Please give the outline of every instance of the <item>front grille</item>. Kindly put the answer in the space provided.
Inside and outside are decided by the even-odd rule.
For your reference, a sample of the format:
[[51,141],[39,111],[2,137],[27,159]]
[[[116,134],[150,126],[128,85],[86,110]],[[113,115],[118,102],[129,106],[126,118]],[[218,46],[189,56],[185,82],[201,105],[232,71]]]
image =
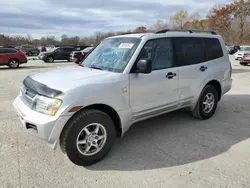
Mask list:
[[22,86],[21,91],[21,99],[28,107],[32,108],[33,104],[34,97],[36,96],[36,93],[35,93],[26,87],[24,86]]

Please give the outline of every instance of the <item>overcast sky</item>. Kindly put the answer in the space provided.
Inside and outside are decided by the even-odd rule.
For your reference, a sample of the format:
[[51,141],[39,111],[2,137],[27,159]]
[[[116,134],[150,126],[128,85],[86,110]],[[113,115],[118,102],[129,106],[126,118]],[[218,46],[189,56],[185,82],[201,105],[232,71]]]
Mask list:
[[191,13],[197,11],[204,17],[212,6],[216,4],[223,4],[231,1],[229,0],[211,0],[202,2],[202,0],[89,0],[8,0],[0,0],[0,33],[11,35],[25,35],[30,34],[34,38],[49,35],[53,35],[60,38],[61,34],[66,34],[69,36],[73,36],[77,35],[82,37],[90,35],[97,31],[120,31],[134,29],[138,26],[144,26],[148,27],[155,23],[157,19],[168,19],[170,15],[171,15],[178,10],[186,10]]

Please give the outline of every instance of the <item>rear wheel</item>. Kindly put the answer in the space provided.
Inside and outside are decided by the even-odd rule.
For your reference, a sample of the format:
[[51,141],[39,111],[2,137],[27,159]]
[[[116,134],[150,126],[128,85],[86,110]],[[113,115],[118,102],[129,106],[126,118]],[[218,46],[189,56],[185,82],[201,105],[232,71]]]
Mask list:
[[100,161],[107,155],[111,148],[116,138],[116,132],[114,123],[110,117],[105,113],[101,111],[93,109],[87,109],[74,116],[67,124],[62,133],[60,139],[60,144],[62,151],[66,153],[68,157],[74,164],[82,166],[86,166],[91,165]]
[[193,116],[200,119],[208,119],[213,116],[214,113],[217,107],[218,99],[218,93],[215,87],[211,85],[208,85],[204,87],[203,91],[202,91],[198,101],[194,110],[191,111]]
[[18,68],[20,64],[17,60],[12,59],[11,61],[10,59],[8,66],[11,68]]

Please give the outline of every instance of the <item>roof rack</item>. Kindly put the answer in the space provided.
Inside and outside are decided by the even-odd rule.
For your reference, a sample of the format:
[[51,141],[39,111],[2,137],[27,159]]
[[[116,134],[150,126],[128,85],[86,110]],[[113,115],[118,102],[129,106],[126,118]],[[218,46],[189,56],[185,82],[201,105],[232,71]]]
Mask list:
[[164,33],[174,31],[183,32],[196,33],[194,32],[199,33],[205,32],[210,33],[216,35],[216,32],[211,30],[189,30],[175,29],[163,29],[165,30],[160,30],[155,32],[155,34]]

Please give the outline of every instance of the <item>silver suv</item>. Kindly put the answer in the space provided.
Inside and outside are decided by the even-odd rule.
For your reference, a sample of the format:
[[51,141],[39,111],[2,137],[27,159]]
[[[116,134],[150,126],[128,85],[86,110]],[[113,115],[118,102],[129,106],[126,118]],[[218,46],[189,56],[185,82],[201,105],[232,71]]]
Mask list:
[[117,137],[121,137],[133,123],[181,108],[186,108],[196,117],[204,120],[209,118],[213,115],[222,96],[231,89],[232,81],[231,76],[232,70],[227,50],[223,40],[220,36],[213,32],[206,34],[191,31],[183,32],[174,32],[170,30],[163,30],[155,33],[130,34],[112,37],[103,40],[85,60],[80,64],[26,77],[23,82],[20,93],[13,103],[15,109],[22,123],[22,127],[30,133],[46,141],[54,150],[58,142],[62,150],[74,164],[85,166],[93,164],[103,159],[108,153]]

